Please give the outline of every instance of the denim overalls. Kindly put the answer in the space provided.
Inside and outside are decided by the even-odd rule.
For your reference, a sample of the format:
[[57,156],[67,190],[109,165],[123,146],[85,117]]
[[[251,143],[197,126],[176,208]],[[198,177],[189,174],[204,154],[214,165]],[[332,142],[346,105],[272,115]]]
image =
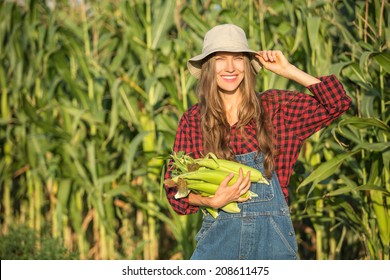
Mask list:
[[[296,238],[292,223],[290,216],[289,209],[279,183],[276,173],[274,173],[269,185],[257,183],[252,183],[251,190],[259,196],[242,203],[238,203],[241,213],[230,214],[223,211],[219,211],[219,216],[215,219],[209,214],[204,215],[202,227],[196,236],[197,246],[191,258],[194,260],[203,260],[207,259],[220,260],[224,259],[233,260],[253,260],[257,259],[284,260],[298,259]],[[260,170],[264,173],[263,159],[262,155],[255,152],[245,154],[237,155],[236,159],[240,162]]]

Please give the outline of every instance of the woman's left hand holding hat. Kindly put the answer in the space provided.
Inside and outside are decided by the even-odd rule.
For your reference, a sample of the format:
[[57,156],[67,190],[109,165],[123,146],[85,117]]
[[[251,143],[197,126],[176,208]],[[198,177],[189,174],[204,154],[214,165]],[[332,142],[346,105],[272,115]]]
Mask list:
[[294,80],[295,81],[306,87],[313,84],[321,82],[318,78],[314,77],[299,69],[289,62],[281,51],[277,50],[265,50],[257,52],[256,57],[261,63],[264,68],[275,73],[276,74],[288,79]]
[[284,77],[288,76],[289,68],[292,66],[281,51],[277,50],[262,50],[264,51],[259,51],[256,56],[259,60],[264,68],[275,73]]

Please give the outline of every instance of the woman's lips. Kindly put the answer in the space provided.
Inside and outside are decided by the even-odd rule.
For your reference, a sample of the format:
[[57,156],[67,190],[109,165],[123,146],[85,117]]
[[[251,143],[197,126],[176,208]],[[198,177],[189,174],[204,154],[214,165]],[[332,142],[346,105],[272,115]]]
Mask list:
[[221,77],[224,81],[231,82],[235,81],[237,79],[237,75],[221,75]]

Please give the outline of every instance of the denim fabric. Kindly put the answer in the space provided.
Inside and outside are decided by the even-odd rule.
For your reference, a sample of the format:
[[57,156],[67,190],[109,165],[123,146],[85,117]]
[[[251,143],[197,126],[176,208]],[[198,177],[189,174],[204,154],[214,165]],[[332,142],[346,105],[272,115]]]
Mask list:
[[[292,223],[290,216],[289,209],[279,183],[276,173],[274,173],[269,185],[257,183],[252,183],[251,190],[259,196],[239,204],[240,213],[229,214],[223,211],[219,211],[219,216],[215,219],[209,214],[204,215],[202,227],[196,236],[197,246],[191,258],[195,260],[215,259],[220,260],[226,259],[231,260],[237,259],[244,260],[266,259],[273,260],[293,260],[298,258],[296,238]],[[256,152],[245,154],[235,156],[240,162],[258,169],[264,173],[263,158],[261,154],[256,157]]]

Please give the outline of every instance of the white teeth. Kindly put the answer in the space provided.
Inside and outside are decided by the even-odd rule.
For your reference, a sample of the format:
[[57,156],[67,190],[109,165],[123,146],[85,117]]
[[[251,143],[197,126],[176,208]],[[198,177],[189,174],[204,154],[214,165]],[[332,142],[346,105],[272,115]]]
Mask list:
[[224,79],[234,79],[237,77],[235,76],[223,76]]

